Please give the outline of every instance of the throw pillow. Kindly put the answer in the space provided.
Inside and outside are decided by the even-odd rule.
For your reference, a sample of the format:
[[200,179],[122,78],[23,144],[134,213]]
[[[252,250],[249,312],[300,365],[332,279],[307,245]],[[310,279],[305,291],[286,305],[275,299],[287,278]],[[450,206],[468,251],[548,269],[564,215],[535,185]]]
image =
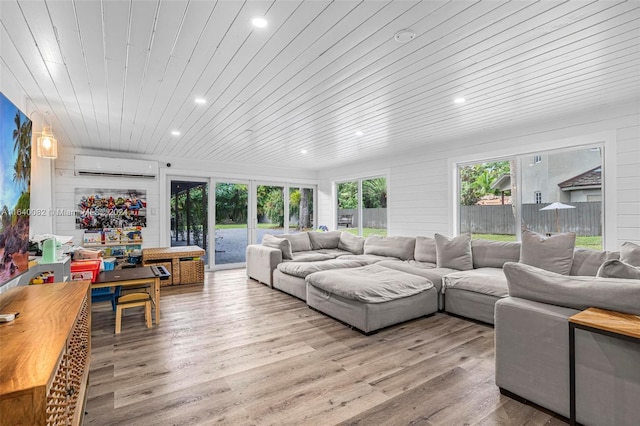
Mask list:
[[603,263],[597,272],[597,277],[608,278],[620,278],[635,279],[640,280],[640,267],[636,267],[618,260],[611,260]]
[[569,275],[572,266],[576,235],[575,233],[564,233],[553,235],[548,237],[526,229],[522,231],[522,239],[520,255],[520,263],[522,263],[540,268],[549,271],[565,275]]
[[309,237],[311,241],[311,245],[313,250],[326,249],[333,249],[337,248],[340,239],[341,231],[331,231],[329,232],[309,232]]
[[291,247],[291,243],[288,239],[280,238],[279,238],[269,234],[263,236],[262,245],[268,247],[281,250],[283,259],[293,259],[292,251]]
[[388,237],[370,236],[366,238],[364,245],[364,255],[375,255],[391,257],[395,257],[404,260],[413,260],[416,239],[412,237],[392,236]]
[[619,252],[613,252],[600,250],[596,250],[584,248],[576,248],[574,252],[570,275],[579,276],[596,276],[601,265],[606,261],[619,259]]
[[338,249],[346,250],[356,255],[361,255],[364,251],[364,245],[365,239],[362,237],[356,236],[348,232],[341,232],[340,238],[338,244]]
[[473,269],[472,253],[471,246],[471,234],[462,234],[456,237],[452,238],[435,233],[436,251],[436,263],[438,268],[447,268],[459,270],[469,270]]
[[640,246],[636,244],[630,242],[626,242],[622,244],[620,252],[620,260],[633,266],[640,267]]
[[640,282],[632,279],[603,278],[580,276],[571,276],[558,274],[520,263],[509,262],[504,265],[503,270],[506,277],[510,296],[558,306],[582,310],[593,307],[640,315]]
[[274,237],[286,239],[290,241],[291,245],[292,252],[296,252],[307,251],[312,250],[311,242],[308,231],[295,234],[279,234]]
[[437,263],[436,244],[435,239],[429,237],[417,236],[416,239],[414,256],[415,260],[420,262],[436,264]]
[[507,262],[518,262],[520,257],[520,242],[506,242],[477,239],[471,242],[473,264],[474,268],[501,268]]

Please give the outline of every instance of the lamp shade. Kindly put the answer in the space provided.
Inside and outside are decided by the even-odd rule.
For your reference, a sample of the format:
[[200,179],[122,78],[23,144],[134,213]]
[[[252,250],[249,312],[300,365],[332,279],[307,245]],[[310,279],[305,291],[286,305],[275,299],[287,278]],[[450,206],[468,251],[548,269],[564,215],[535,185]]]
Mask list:
[[49,127],[43,127],[41,136],[37,138],[37,156],[42,158],[46,158],[53,159],[57,158],[57,141],[53,135]]

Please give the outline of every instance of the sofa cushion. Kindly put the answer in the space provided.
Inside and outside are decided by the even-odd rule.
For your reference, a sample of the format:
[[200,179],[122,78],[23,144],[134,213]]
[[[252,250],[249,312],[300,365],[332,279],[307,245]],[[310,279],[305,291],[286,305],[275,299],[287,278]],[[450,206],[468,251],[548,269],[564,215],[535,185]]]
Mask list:
[[286,274],[297,277],[304,278],[308,275],[315,272],[334,269],[343,269],[364,266],[363,263],[356,260],[352,260],[330,259],[330,260],[307,262],[285,262],[278,265],[277,269]]
[[309,262],[329,260],[335,258],[335,256],[329,254],[321,253],[317,251],[302,251],[300,252],[293,252],[291,261],[296,262]]
[[438,268],[447,268],[459,270],[468,270],[473,269],[472,253],[471,246],[471,235],[467,233],[451,238],[437,233],[435,234],[437,265]]
[[629,242],[624,242],[621,247],[620,254],[620,260],[625,263],[638,267],[640,267],[640,246],[636,244]]
[[620,254],[619,252],[614,252],[581,248],[576,248],[574,252],[570,275],[579,276],[596,276],[597,273],[600,267],[605,261],[618,259]]
[[346,255],[352,255],[352,253],[348,251],[336,248],[332,249],[325,249],[313,250],[319,253],[328,254],[334,257],[334,258]]
[[619,260],[610,260],[603,263],[597,272],[597,277],[608,278],[620,278],[635,279],[640,280],[640,268],[623,262]]
[[414,295],[433,288],[433,284],[425,278],[375,265],[370,265],[346,270],[331,270],[318,272],[308,275],[305,280],[309,284],[328,293],[334,294],[349,300],[354,300],[366,303],[381,303]]
[[301,232],[303,233],[291,234],[283,234],[275,235],[275,237],[287,239],[291,242],[291,246],[292,252],[308,251],[312,249],[311,243],[308,232]]
[[328,232],[308,232],[311,244],[313,250],[326,249],[337,249],[340,238],[341,232],[339,231],[332,231]]
[[381,261],[392,260],[398,260],[397,258],[393,257],[374,255],[367,255],[363,254],[359,255],[355,255],[349,254],[351,255],[340,256],[340,259],[351,260],[357,260],[363,262],[367,265],[377,263]]
[[520,242],[509,242],[493,241],[480,239],[476,239],[471,241],[473,268],[501,268],[507,262],[518,262],[520,257]]
[[522,263],[550,271],[565,275],[570,273],[572,264],[575,245],[576,233],[564,233],[553,235],[548,237],[526,229],[522,230],[522,240],[520,256],[520,263]]
[[282,259],[292,259],[292,253],[291,242],[287,239],[282,238],[278,238],[269,234],[265,234],[262,240],[262,245],[268,247],[282,250]]
[[447,274],[443,278],[443,287],[442,292],[445,293],[447,289],[451,289],[464,290],[499,297],[505,297],[509,295],[506,278],[501,268],[486,267],[477,269],[465,271],[459,271]]
[[364,250],[364,245],[365,239],[362,237],[356,236],[348,232],[341,232],[340,238],[338,244],[338,248],[344,250],[351,252],[353,254],[358,255],[363,254]]
[[420,276],[425,278],[431,281],[439,292],[442,287],[442,277],[450,273],[457,272],[456,270],[448,268],[438,268],[431,266],[432,264],[414,261],[389,260],[385,260],[377,263],[378,266],[382,266]]
[[435,265],[437,262],[436,247],[436,243],[434,238],[420,236],[416,236],[414,258],[417,261],[422,262],[431,263]]
[[409,260],[414,258],[415,243],[416,239],[413,237],[406,237],[398,236],[382,237],[373,235],[366,238],[364,245],[364,255],[374,255],[398,258],[402,260]]
[[604,309],[640,315],[640,280],[561,275],[525,264],[508,262],[503,268],[507,281],[510,296],[554,305],[583,310],[589,307],[596,307]]

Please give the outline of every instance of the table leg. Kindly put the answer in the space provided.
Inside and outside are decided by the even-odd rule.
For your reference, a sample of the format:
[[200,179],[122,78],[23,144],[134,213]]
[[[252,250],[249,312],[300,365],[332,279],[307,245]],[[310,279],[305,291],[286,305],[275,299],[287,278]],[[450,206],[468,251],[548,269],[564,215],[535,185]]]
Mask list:
[[570,425],[572,426],[576,425],[576,391],[575,374],[576,376],[575,367],[575,327],[573,323],[569,323],[569,351],[570,363],[569,367],[570,369],[569,373],[570,375]]
[[155,313],[155,321],[156,325],[159,325],[160,321],[160,281],[159,277],[156,277],[153,282],[154,291]]

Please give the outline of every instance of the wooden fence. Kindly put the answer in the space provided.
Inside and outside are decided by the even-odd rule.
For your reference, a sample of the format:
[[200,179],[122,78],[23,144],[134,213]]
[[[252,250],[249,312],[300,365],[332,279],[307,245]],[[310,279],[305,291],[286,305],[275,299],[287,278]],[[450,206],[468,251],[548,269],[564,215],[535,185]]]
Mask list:
[[[365,208],[363,211],[363,218],[364,228],[387,229],[387,208]],[[352,215],[353,219],[352,225],[349,227],[358,227],[358,209],[338,209],[338,217],[349,215]]]
[[[515,221],[511,205],[497,205],[495,206],[460,206],[460,226],[461,232],[468,232],[482,234],[504,234],[508,235],[515,234]],[[560,232],[573,232],[581,236],[602,236],[601,202],[578,202],[570,204],[577,208],[559,210]],[[556,232],[556,221],[555,210],[545,211],[539,210],[549,204],[523,204],[522,209],[522,222],[528,229],[541,233]]]

